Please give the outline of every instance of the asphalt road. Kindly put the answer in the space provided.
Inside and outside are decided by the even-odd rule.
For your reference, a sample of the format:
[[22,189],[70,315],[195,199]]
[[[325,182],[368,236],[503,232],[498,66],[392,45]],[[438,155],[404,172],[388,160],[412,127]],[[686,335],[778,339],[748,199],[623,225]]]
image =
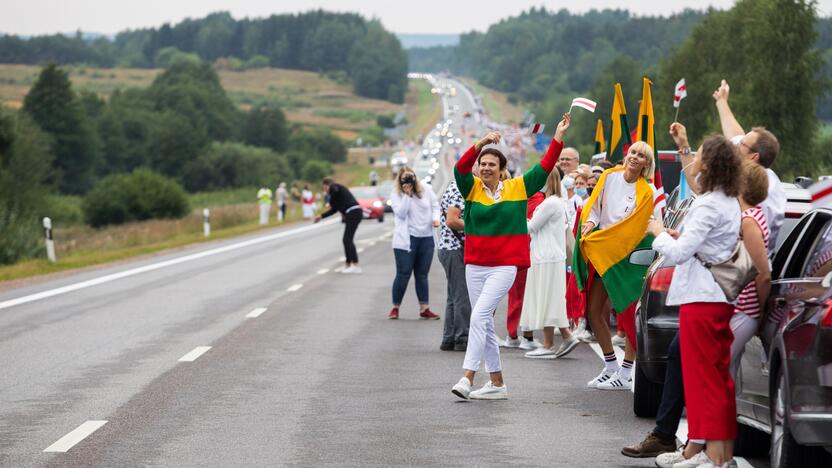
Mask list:
[[[526,360],[517,349],[503,352],[503,364],[511,399],[503,402],[464,402],[451,395],[450,388],[461,376],[462,353],[439,351],[442,322],[417,320],[418,305],[411,285],[398,321],[387,320],[394,269],[390,238],[393,221],[363,221],[357,235],[363,275],[338,274],[342,254],[340,222],[287,226],[266,233],[196,247],[0,293],[0,465],[5,466],[403,466],[652,466],[652,461],[624,458],[619,448],[642,439],[654,422],[632,416],[632,393],[588,390],[584,384],[600,371],[601,362],[593,347],[583,344],[567,357],[556,361]],[[437,261],[430,275],[432,309],[444,316],[445,279]],[[505,306],[498,310],[497,324],[505,323]]]

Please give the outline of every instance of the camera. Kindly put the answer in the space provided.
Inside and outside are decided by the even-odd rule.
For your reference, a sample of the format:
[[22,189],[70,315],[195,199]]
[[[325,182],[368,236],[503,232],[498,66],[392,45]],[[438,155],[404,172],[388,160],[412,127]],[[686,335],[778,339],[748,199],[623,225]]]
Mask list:
[[403,184],[414,184],[416,180],[414,176],[410,174],[406,174],[408,175],[403,176],[401,180],[402,185]]

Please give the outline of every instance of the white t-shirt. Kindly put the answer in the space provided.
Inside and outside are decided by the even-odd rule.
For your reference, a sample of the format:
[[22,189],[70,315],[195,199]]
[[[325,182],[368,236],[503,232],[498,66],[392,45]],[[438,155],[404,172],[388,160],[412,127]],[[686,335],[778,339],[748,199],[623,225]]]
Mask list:
[[784,221],[787,197],[778,177],[770,168],[766,170],[768,177],[769,188],[767,197],[760,205],[765,217],[769,230],[771,242],[769,242],[769,252],[776,244],[777,236]]
[[[632,214],[637,204],[636,195],[636,183],[628,183],[624,178],[624,171],[608,173],[602,190],[591,210],[587,219],[602,229],[612,226]],[[661,210],[654,209],[654,215],[657,219],[661,219]],[[651,184],[651,189],[655,199],[655,189]]]
[[579,195],[575,194],[571,198],[565,201],[566,205],[567,225],[571,230],[574,225],[578,207],[583,207],[585,201]]

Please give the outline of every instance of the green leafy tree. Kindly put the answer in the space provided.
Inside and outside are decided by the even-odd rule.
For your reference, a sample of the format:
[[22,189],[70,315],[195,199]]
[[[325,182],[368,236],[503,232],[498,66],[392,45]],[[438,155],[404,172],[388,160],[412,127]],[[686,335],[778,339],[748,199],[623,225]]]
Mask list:
[[294,176],[285,155],[279,154],[269,149],[228,142],[216,142],[211,145],[196,159],[188,163],[184,169],[184,177],[186,188],[193,192],[197,191],[216,190],[235,187],[251,187],[268,186],[275,187],[279,182],[293,179]]
[[315,159],[328,161],[332,163],[346,162],[347,148],[343,141],[336,135],[330,131],[325,129],[316,128],[308,130],[299,130],[291,134],[289,141],[289,149],[295,152],[304,154],[306,159]]
[[147,169],[142,168],[128,174],[115,174],[102,179],[83,199],[83,209],[85,221],[94,227],[158,218],[178,218],[187,214],[189,210],[187,197],[182,187],[173,180]]
[[394,102],[402,103],[407,89],[407,57],[395,35],[386,31],[377,23],[371,23],[365,36],[354,44],[349,55],[349,75],[353,83],[353,88],[355,93],[362,96],[384,99]]
[[74,93],[67,73],[53,64],[46,67],[42,70],[37,80],[24,99],[23,110],[29,114],[40,128],[51,136],[54,150],[54,174],[60,190],[65,193],[80,194],[91,188],[94,178],[94,171],[99,155],[99,144],[96,133],[82,106],[78,96]]
[[49,139],[25,113],[19,113],[15,115],[8,111],[0,110],[0,264],[8,264],[37,253],[42,240],[40,216],[47,214],[43,212],[45,198],[49,190],[48,181],[53,157],[48,144]]
[[305,162],[302,169],[302,180],[313,183],[321,181],[324,177],[333,175],[332,165],[325,161],[311,160]]
[[243,139],[246,144],[257,146],[266,147],[278,152],[286,151],[288,143],[288,132],[285,115],[279,107],[262,105],[251,110],[246,116],[243,125]]
[[208,144],[209,140],[202,129],[195,127],[186,116],[172,112],[165,112],[160,116],[148,133],[147,152],[149,166],[159,172],[169,177],[182,178],[183,174],[183,169],[188,162],[196,159],[204,147]]

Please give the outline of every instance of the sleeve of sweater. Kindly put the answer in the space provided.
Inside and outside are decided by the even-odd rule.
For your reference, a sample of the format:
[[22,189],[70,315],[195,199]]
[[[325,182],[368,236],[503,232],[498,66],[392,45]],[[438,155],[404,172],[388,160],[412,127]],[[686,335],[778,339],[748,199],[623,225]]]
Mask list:
[[467,150],[457,162],[454,168],[454,176],[459,190],[464,200],[467,197],[474,185],[474,178],[472,171],[474,165],[480,153],[476,149],[476,144]]
[[412,197],[405,195],[399,194],[395,189],[391,195],[391,204],[395,217],[401,219],[406,219],[410,210],[412,199]]
[[542,188],[545,183],[548,176],[554,167],[558,159],[563,148],[563,143],[553,138],[543,158],[523,175],[524,182],[526,187],[527,197],[529,197]]
[[338,191],[336,185],[331,185],[328,192],[330,196],[329,201],[330,209],[320,215],[322,218],[326,218],[332,215],[338,211],[336,203],[336,199]]

